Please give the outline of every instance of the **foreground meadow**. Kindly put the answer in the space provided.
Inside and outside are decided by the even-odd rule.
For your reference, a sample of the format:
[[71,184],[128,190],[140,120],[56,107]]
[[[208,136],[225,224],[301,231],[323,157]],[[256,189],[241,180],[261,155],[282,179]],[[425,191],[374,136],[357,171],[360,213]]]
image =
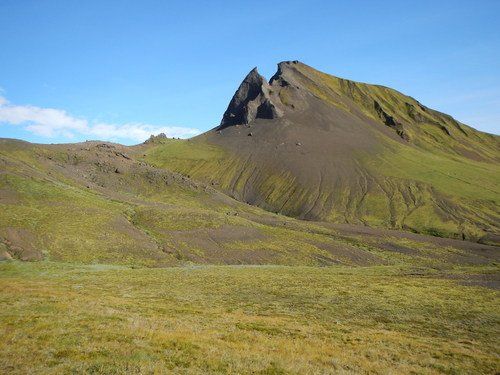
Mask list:
[[0,263],[0,374],[48,373],[197,373],[318,374],[341,373],[450,373],[498,373],[500,369],[499,350],[500,312],[499,293],[489,285],[496,279],[497,267],[459,267],[441,270],[399,266],[353,267],[214,266],[153,269],[98,265],[73,265],[47,262],[23,263],[14,261]]

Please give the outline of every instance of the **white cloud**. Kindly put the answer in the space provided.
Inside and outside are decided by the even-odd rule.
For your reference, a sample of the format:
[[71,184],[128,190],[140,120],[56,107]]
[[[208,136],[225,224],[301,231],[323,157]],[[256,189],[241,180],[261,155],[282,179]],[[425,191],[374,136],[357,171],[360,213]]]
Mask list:
[[147,139],[152,134],[164,133],[170,137],[186,137],[196,135],[200,133],[198,129],[179,127],[167,126],[161,127],[144,124],[125,124],[121,125],[101,123],[94,123],[90,129],[92,135],[105,139],[116,138],[127,138],[140,141]]
[[16,105],[11,103],[4,97],[0,95],[0,124],[4,124],[21,126],[26,130],[36,135],[48,138],[61,137],[71,139],[79,135],[96,138],[103,140],[116,140],[123,139],[138,142],[144,141],[152,134],[164,133],[170,137],[186,137],[193,136],[200,133],[199,129],[170,126],[157,126],[146,124],[137,123],[121,124],[110,124],[98,122],[90,122],[85,119],[77,118],[70,115],[63,110],[50,108],[44,108],[27,105]]

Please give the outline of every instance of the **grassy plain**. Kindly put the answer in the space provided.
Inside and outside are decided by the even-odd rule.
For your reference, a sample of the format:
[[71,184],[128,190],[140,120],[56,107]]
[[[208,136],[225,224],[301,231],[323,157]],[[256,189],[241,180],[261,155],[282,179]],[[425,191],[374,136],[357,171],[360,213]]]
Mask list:
[[473,283],[491,278],[498,269],[494,266],[449,267],[440,269],[398,265],[366,267],[200,266],[154,269],[104,265],[76,265],[48,262],[26,263],[11,261],[0,263],[0,373],[18,374],[33,373],[93,373],[122,374],[174,373],[197,374],[222,373],[285,374],[374,373],[464,374],[477,373],[494,374],[500,371],[499,349],[500,307],[498,291]]

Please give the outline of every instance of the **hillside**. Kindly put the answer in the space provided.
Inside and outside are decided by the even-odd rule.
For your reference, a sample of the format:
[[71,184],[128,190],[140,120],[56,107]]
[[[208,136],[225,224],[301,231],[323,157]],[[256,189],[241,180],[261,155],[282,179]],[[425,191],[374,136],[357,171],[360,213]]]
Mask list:
[[[195,138],[184,140],[153,137],[142,144],[131,147],[96,141],[72,144],[42,145],[7,139],[0,140],[0,257],[28,260],[50,260],[87,263],[110,263],[159,267],[195,263],[225,264],[354,265],[412,263],[490,263],[497,258],[494,244],[498,243],[500,167],[499,137],[479,132],[392,89],[345,80],[324,74],[298,62],[283,62],[269,83],[253,69],[238,88],[219,126]],[[454,239],[420,236],[412,232]],[[482,242],[474,244],[463,239]]]
[[40,145],[14,140],[0,140],[0,257],[4,259],[45,260],[84,263],[110,263],[126,265],[157,267],[198,263],[220,264],[353,265],[411,264],[421,265],[448,264],[490,264],[497,259],[496,247],[455,240],[442,239],[395,231],[386,231],[354,226],[296,220],[236,201],[215,189],[216,185],[208,185],[171,171],[153,166],[141,160],[148,157],[148,152],[172,152],[184,161],[204,156],[211,161],[217,151],[195,142],[159,138],[142,145],[131,147],[99,142],[59,145]]
[[401,229],[438,236],[497,243],[499,233],[500,137],[483,133],[457,121],[450,116],[431,109],[412,98],[389,88],[346,80],[323,73],[297,61],[279,63],[277,72],[268,83],[254,68],[245,78],[232,99],[218,127],[188,141],[150,143],[141,148],[144,160],[158,167],[172,170],[213,186],[240,201],[261,207],[269,211],[303,219]]

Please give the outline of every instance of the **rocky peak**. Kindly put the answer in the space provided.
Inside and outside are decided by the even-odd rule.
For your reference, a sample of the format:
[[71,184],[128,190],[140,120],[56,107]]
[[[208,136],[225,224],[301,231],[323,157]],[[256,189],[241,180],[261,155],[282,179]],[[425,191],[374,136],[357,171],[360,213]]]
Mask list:
[[269,119],[273,119],[282,116],[282,113],[271,97],[271,92],[269,83],[258,73],[257,68],[253,68],[247,75],[235,93],[228,107],[223,116],[219,129],[224,128],[228,126],[242,124],[247,124],[258,118]]
[[297,72],[304,64],[296,60],[292,61],[285,61],[278,63],[278,67],[277,71],[270,80],[270,85],[278,85],[283,87],[287,86],[292,85],[291,81],[294,81],[294,76]]

